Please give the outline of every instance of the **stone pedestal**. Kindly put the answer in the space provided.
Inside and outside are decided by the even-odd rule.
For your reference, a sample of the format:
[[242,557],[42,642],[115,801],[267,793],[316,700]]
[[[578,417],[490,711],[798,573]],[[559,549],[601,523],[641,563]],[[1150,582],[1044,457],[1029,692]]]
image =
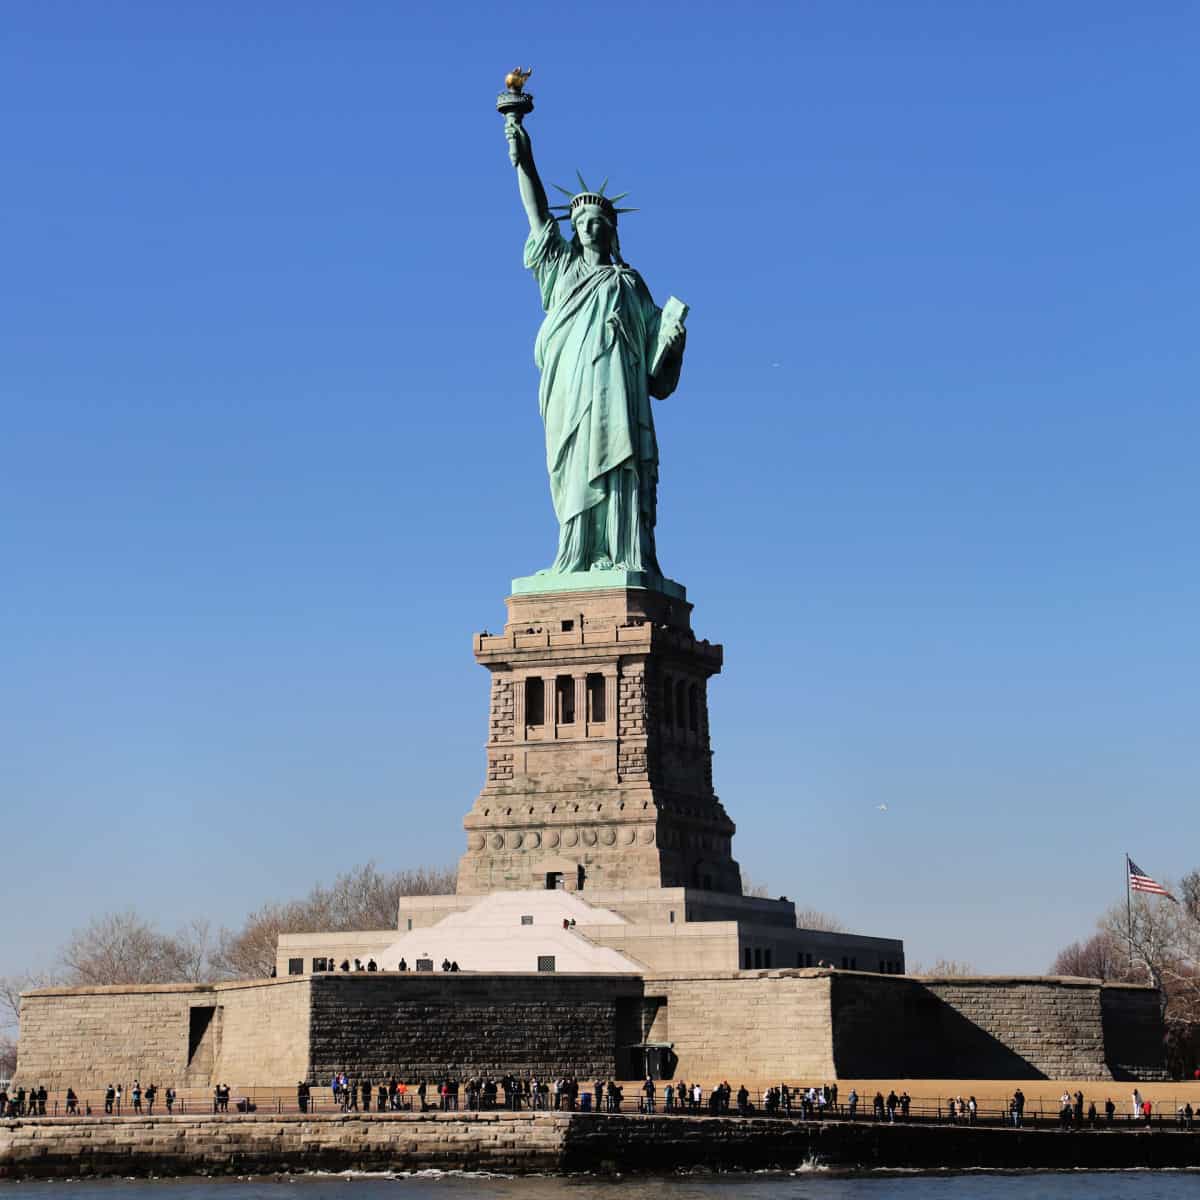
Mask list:
[[707,680],[721,670],[723,648],[695,638],[690,625],[691,605],[679,594],[645,588],[611,587],[511,595],[507,601],[508,619],[503,634],[477,634],[474,655],[492,673],[486,783],[464,823],[468,847],[459,864],[459,894],[559,886],[572,890],[686,887],[741,894],[740,871],[730,852],[734,826],[713,791],[707,698]]

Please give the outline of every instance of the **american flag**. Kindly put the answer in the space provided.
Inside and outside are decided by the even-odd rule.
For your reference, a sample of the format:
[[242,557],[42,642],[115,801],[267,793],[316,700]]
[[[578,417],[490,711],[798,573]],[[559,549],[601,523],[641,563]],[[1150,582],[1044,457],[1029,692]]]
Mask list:
[[1175,897],[1159,883],[1145,873],[1126,855],[1130,890],[1164,896],[1177,902]]

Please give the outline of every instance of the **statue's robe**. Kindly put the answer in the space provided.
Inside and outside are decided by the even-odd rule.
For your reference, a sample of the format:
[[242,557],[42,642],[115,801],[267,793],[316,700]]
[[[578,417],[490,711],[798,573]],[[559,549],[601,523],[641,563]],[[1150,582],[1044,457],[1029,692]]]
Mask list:
[[659,573],[654,544],[658,466],[658,451],[650,405],[649,365],[657,342],[661,313],[638,273],[623,265],[588,266],[577,243],[567,241],[551,219],[525,243],[525,264],[537,278],[546,315],[537,338],[534,358],[541,372],[539,403],[545,429],[547,460],[553,503],[560,526],[559,550],[551,571],[558,573],[610,566]]

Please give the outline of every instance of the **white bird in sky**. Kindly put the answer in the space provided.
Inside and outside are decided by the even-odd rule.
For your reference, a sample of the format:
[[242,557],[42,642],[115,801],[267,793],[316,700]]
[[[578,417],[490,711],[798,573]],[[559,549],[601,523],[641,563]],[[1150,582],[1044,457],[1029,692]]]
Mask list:
[[881,812],[885,812],[888,811],[888,807],[886,803],[882,803],[876,806],[877,810]]

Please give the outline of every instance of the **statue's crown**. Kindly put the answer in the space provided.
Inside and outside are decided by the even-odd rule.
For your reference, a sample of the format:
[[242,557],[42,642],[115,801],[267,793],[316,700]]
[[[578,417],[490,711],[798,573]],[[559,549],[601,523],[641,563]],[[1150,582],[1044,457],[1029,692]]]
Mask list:
[[570,220],[578,209],[587,206],[599,207],[615,226],[619,214],[638,211],[634,208],[617,208],[614,203],[629,193],[621,193],[610,198],[605,195],[608,179],[596,190],[590,189],[578,170],[577,177],[583,190],[575,194],[557,184],[552,185],[569,199],[567,204],[550,206],[552,211],[558,213],[556,220]]

